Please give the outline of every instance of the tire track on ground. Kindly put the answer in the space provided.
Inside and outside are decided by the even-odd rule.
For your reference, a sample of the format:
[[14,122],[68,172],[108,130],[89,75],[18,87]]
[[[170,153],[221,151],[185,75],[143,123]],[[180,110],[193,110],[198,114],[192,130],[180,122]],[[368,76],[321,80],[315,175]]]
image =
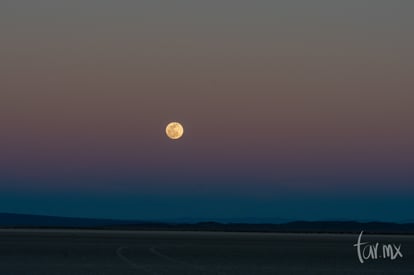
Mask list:
[[144,271],[147,273],[154,275],[162,275],[151,269],[152,268],[142,266],[137,264],[125,256],[123,253],[124,249],[125,250],[129,248],[126,246],[121,246],[116,250],[116,254],[121,260],[127,264],[132,268],[136,270],[143,271]]

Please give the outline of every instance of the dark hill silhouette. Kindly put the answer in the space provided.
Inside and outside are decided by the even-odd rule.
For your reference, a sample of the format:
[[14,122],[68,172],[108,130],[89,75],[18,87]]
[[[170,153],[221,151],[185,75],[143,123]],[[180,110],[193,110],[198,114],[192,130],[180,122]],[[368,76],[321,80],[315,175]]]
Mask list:
[[256,232],[275,232],[308,233],[358,233],[362,231],[369,233],[402,234],[414,234],[414,223],[365,222],[345,221],[299,221],[284,223],[227,223],[212,221],[205,221],[197,223],[186,223],[127,220],[103,219],[79,218],[20,214],[0,213],[0,227],[5,228],[82,228],[105,229],[132,230],[169,230],[192,231]]

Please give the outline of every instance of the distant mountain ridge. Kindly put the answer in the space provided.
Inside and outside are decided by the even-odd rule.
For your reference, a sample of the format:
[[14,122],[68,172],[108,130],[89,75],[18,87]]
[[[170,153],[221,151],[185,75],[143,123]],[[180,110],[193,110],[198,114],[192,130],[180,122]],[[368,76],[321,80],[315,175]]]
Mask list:
[[166,219],[159,219],[159,221],[169,223],[196,223],[214,221],[220,223],[241,223],[258,224],[262,224],[264,223],[269,224],[269,223],[273,224],[277,224],[291,222],[295,220],[276,217],[259,217],[261,218],[253,217],[243,217],[221,218],[198,218],[184,217],[180,217],[182,218]]
[[280,232],[303,233],[358,233],[362,231],[369,233],[402,234],[414,234],[414,223],[367,222],[345,221],[299,221],[279,223],[260,223],[224,222],[213,221],[191,222],[164,222],[160,221],[128,220],[103,219],[65,217],[22,214],[0,213],[0,228],[82,228],[105,229],[130,230],[168,230],[191,231],[257,232]]

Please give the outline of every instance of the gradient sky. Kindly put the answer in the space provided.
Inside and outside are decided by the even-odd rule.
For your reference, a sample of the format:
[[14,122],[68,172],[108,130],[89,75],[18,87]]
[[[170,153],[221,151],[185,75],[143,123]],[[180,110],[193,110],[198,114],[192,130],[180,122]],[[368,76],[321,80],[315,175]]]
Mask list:
[[[0,212],[11,212],[74,216],[155,219],[193,217],[202,219],[244,217],[279,217],[289,219],[359,219],[396,221],[413,220],[414,196],[414,1],[407,1],[58,1],[19,1],[3,0],[0,6]],[[167,140],[163,128],[170,121],[182,121],[186,131],[183,139],[176,141]]]

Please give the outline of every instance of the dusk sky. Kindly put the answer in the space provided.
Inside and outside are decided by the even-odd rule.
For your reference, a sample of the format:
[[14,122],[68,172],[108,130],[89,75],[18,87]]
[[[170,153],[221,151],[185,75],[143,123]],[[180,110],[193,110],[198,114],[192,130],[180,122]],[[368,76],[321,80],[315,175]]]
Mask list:
[[[396,221],[414,220],[414,1],[408,1],[129,1],[21,1],[3,0],[0,4],[0,212],[25,213],[71,216],[143,219],[171,219],[189,217],[198,219],[231,218],[339,219]],[[165,126],[172,121],[180,121],[186,130],[183,138],[173,141],[165,136]]]

